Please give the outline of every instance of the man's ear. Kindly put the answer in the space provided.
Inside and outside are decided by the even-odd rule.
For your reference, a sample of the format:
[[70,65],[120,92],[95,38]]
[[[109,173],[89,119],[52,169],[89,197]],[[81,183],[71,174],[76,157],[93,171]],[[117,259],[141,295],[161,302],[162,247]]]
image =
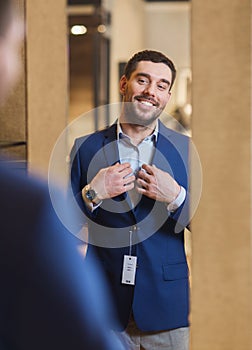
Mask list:
[[126,89],[127,85],[127,79],[125,75],[123,75],[120,80],[119,84],[120,90],[121,95],[124,96],[125,94]]

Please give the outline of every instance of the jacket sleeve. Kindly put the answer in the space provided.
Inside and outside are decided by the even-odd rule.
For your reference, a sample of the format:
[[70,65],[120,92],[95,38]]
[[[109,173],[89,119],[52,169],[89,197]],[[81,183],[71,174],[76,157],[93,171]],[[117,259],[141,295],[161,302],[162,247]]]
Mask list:
[[172,213],[170,213],[170,218],[174,223],[174,229],[175,233],[181,232],[185,228],[190,228],[191,212],[190,179],[190,160],[191,140],[189,137],[181,136],[172,141],[178,153],[179,157],[179,162],[176,162],[176,166],[178,163],[177,174],[177,180],[179,184],[185,188],[186,192],[186,196],[184,201],[180,207]]
[[68,192],[68,194],[70,201],[75,201],[81,210],[85,215],[85,217],[91,219],[96,216],[96,212],[94,210],[93,212],[86,206],[82,197],[82,190],[87,183],[88,183],[87,178],[87,171],[85,171],[83,155],[82,156],[83,150],[80,149],[83,143],[76,139],[72,148],[70,155],[70,182]]

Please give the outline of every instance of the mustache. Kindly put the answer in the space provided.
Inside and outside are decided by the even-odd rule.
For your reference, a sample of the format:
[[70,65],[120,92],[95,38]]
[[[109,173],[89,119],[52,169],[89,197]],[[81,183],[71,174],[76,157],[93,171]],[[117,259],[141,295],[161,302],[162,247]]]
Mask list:
[[145,100],[151,102],[154,106],[158,108],[159,107],[159,103],[153,98],[150,97],[150,96],[142,94],[143,95],[138,95],[133,98],[136,100]]

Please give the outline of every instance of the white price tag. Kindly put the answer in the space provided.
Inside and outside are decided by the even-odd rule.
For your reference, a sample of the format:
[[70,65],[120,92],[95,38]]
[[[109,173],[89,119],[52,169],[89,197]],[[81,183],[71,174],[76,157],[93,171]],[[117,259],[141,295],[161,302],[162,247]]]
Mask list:
[[122,282],[123,284],[127,284],[134,285],[135,283],[136,268],[137,262],[137,257],[135,256],[124,255],[123,267],[122,276]]

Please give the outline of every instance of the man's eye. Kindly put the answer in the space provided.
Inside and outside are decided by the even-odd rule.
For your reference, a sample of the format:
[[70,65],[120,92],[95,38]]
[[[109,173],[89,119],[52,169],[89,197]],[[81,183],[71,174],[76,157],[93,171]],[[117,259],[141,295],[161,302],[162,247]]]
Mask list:
[[148,82],[148,80],[143,78],[139,78],[138,81],[140,84],[147,84]]
[[162,90],[166,90],[168,88],[167,84],[158,84],[158,89],[164,91]]

